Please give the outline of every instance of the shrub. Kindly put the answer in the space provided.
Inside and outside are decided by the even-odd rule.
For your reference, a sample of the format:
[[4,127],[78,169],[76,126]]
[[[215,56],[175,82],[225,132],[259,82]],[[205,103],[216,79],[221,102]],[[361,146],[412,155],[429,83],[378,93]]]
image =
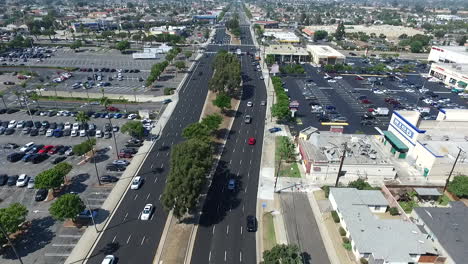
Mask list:
[[361,264],[368,264],[368,262],[365,258],[361,258],[360,261]]
[[395,215],[399,215],[399,212],[397,208],[396,207],[393,207],[389,208],[389,211],[390,215],[395,216]]
[[86,153],[91,150],[96,143],[96,139],[92,138],[74,146],[73,147],[73,151],[76,155],[80,156]]
[[164,88],[164,95],[172,95],[174,90],[176,89],[174,88]]
[[335,223],[340,223],[340,219],[336,211],[331,211],[331,215]]
[[343,227],[339,227],[339,232],[341,236],[345,236],[346,235],[346,231]]
[[344,243],[346,244],[350,243],[349,238],[345,237],[342,237],[343,244]]
[[325,197],[327,198],[329,197],[330,187],[331,186],[322,186],[321,188],[325,193]]
[[467,198],[468,196],[468,177],[463,175],[458,175],[460,176],[455,176],[453,180],[449,183],[448,187],[448,191],[457,196],[460,198]]
[[350,251],[352,248],[351,244],[349,242],[347,243],[343,243],[343,247],[347,250]]

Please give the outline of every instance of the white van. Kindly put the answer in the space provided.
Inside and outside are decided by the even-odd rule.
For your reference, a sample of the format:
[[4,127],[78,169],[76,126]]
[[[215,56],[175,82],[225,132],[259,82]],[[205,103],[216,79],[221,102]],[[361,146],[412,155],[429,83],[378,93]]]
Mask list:
[[20,151],[23,152],[27,150],[32,146],[34,145],[34,142],[30,142],[26,144],[21,148],[20,147]]

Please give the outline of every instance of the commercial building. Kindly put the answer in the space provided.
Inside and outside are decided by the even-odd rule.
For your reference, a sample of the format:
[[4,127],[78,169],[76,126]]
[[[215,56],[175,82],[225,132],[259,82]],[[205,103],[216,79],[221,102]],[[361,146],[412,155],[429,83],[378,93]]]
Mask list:
[[192,17],[193,21],[207,21],[213,24],[214,23],[216,22],[218,15],[216,14],[212,14],[214,15],[195,15]]
[[413,209],[412,216],[416,224],[426,233],[428,238],[432,241],[440,256],[446,258],[444,264],[451,264],[466,263],[468,259],[468,242],[466,239],[468,236],[468,224],[467,219],[468,213],[468,209],[463,202],[457,201],[459,202],[450,202],[450,207],[443,208],[439,207],[417,207]]
[[468,46],[433,46],[429,54],[428,59],[429,62],[455,63],[459,64],[468,63]]
[[458,155],[460,155],[452,175],[463,174],[468,174],[468,161],[465,157],[468,150],[468,110],[464,109],[441,109],[436,120],[422,120],[419,111],[394,111],[386,131],[381,131],[381,136],[380,140],[388,153],[399,159],[405,159],[407,163],[428,181],[435,183],[444,183],[447,178]]
[[342,54],[329,46],[319,45],[307,45],[307,51],[310,53],[311,57],[311,62],[315,64],[325,65],[328,64],[343,64],[345,61],[346,56]]
[[461,64],[449,63],[444,63],[438,62],[440,63],[432,63],[430,71],[430,75],[440,80],[451,89],[456,89],[462,91],[468,89],[468,63]]
[[334,184],[338,174],[341,159],[346,142],[347,149],[343,164],[342,170],[343,174],[340,178],[340,183],[345,183],[359,179],[365,179],[370,182],[375,183],[381,183],[385,180],[395,180],[396,172],[393,165],[388,162],[388,156],[380,152],[373,139],[373,136],[345,134],[325,131],[319,131],[316,129],[308,132],[306,138],[300,136],[298,140],[298,146],[302,161],[302,165],[308,176],[318,181],[330,184]]
[[133,59],[156,59],[160,56],[157,54],[164,54],[168,52],[173,48],[164,44],[163,44],[158,47],[154,48],[144,48],[142,53],[132,53]]
[[175,35],[179,35],[183,33],[185,31],[186,27],[184,26],[177,26],[179,27],[173,26],[161,26],[159,27],[154,27],[150,28],[149,34],[153,35],[166,34]]
[[346,232],[346,236],[349,240],[351,244],[351,249],[357,261],[364,257],[370,263],[374,264],[381,263],[390,264],[413,263],[422,263],[427,261],[421,261],[424,259],[437,257],[437,253],[428,237],[420,231],[416,225],[409,221],[404,221],[399,218],[391,218],[385,214],[388,207],[388,203],[381,191],[373,190],[358,190],[354,188],[330,188],[329,200],[333,208],[337,213],[340,219],[340,224]]
[[294,34],[295,33],[291,31],[275,30],[269,29],[271,30],[265,30],[263,35],[266,37],[274,37],[278,42],[283,43],[300,43],[300,38]]
[[[346,33],[354,33],[363,32],[370,36],[373,32],[378,37],[381,33],[385,34],[386,38],[391,41],[398,41],[398,37],[403,34],[405,34],[409,36],[413,36],[417,34],[423,34],[422,30],[418,30],[411,27],[400,26],[384,25],[373,25],[369,26],[365,25],[345,25],[345,29]],[[329,35],[330,35],[336,31],[338,25],[314,25],[305,27],[306,32],[303,33],[311,32],[315,32],[319,30],[327,31]]]
[[310,62],[310,56],[308,52],[304,48],[300,47],[296,47],[287,43],[286,45],[271,45],[265,48],[265,56],[272,55],[274,56],[276,62],[285,63],[289,63]]
[[278,28],[279,26],[279,22],[275,21],[262,21],[258,20],[253,22],[254,25],[258,25],[263,29],[274,28]]
[[110,18],[96,19],[84,19],[79,22],[73,22],[71,26],[75,32],[79,32],[83,27],[83,29],[98,30],[110,30],[117,29],[118,26],[115,22],[112,17],[108,17]]

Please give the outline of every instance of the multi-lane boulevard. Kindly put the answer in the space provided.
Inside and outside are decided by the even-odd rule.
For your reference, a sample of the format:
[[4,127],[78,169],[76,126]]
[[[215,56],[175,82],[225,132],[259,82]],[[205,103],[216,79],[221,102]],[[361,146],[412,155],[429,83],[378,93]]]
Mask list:
[[[266,106],[261,106],[261,101],[266,101],[266,90],[263,80],[260,80],[261,72],[256,71],[249,56],[241,56],[243,87],[243,93],[238,111],[232,127],[231,132],[222,155],[206,199],[201,216],[192,256],[191,263],[256,263],[256,252],[255,233],[246,232],[246,216],[256,214],[257,191],[265,120]],[[248,26],[241,24],[241,30],[242,44],[253,44]],[[227,188],[230,179],[235,179],[236,187],[233,192]],[[243,119],[247,114],[252,116],[252,123],[246,124]],[[251,137],[255,138],[257,143],[253,145],[248,145],[247,140]],[[253,48],[246,46],[240,46],[243,51],[253,52]],[[246,106],[249,101],[253,103],[252,107]],[[232,50],[238,46],[231,46]]]
[[[119,258],[119,263],[152,263],[156,251],[167,219],[167,214],[163,209],[159,199],[163,191],[169,169],[169,159],[172,146],[183,141],[182,130],[191,123],[198,122],[205,100],[208,88],[207,84],[212,74],[211,62],[214,56],[203,56],[195,65],[186,82],[180,90],[178,104],[163,130],[160,138],[151,149],[138,174],[144,178],[144,183],[139,190],[129,190],[116,210],[90,257],[88,263],[100,263],[106,254],[112,254]],[[155,205],[155,211],[152,218],[148,221],[139,221],[139,216],[144,206],[149,203]]]

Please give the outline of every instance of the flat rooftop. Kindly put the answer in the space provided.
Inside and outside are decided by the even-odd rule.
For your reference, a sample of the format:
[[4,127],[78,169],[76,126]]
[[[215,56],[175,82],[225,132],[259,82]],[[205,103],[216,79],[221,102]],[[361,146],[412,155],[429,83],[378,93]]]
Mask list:
[[449,70],[449,71],[465,75],[468,75],[468,62],[466,63],[448,63],[436,62],[438,63],[433,63],[431,67],[432,68],[436,66]]
[[310,54],[304,48],[300,47],[296,47],[292,45],[271,45],[267,47],[266,46],[265,52],[266,54],[285,55],[296,55],[307,56]]
[[434,46],[441,49],[446,50],[453,52],[460,53],[466,55],[468,55],[468,52],[467,47],[463,46]]
[[345,56],[336,50],[329,46],[321,45],[307,45],[307,49],[309,52],[317,54],[318,56],[337,57],[341,58],[345,58]]

